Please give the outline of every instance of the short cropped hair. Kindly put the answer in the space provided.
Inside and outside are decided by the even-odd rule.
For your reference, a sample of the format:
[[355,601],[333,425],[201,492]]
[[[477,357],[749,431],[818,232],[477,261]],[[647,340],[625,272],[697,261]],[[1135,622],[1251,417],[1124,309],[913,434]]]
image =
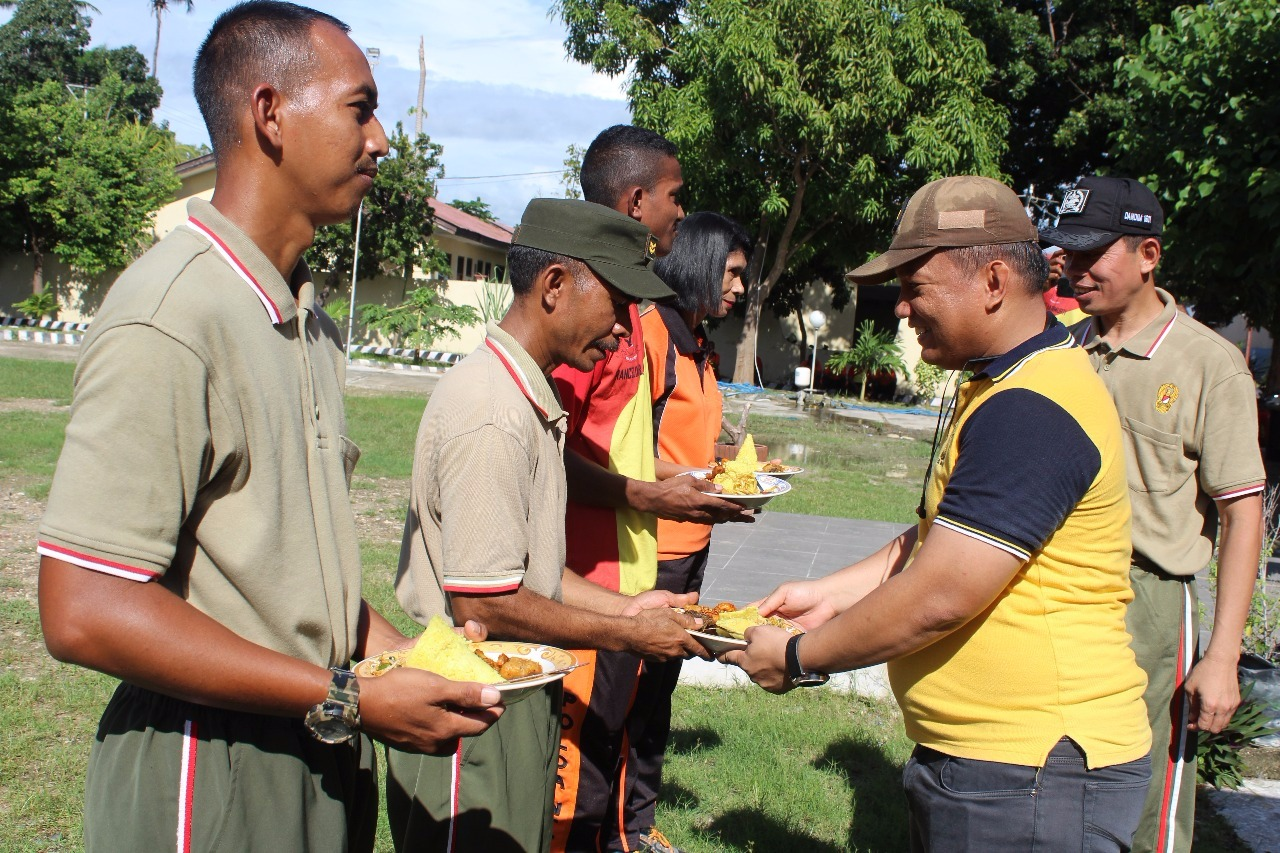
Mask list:
[[657,132],[630,125],[615,125],[600,133],[590,145],[583,157],[580,173],[580,181],[585,201],[614,207],[629,187],[641,186],[647,191],[653,191],[658,178],[658,164],[664,158],[677,156],[675,145]]
[[1030,241],[943,249],[964,274],[973,275],[980,269],[997,260],[1004,262],[1013,272],[1028,293],[1042,294],[1049,274],[1049,265],[1038,244]]
[[196,56],[194,68],[194,94],[208,130],[216,159],[235,144],[236,122],[250,87],[265,82],[283,91],[295,91],[298,84],[307,80],[315,55],[311,40],[312,27],[321,22],[331,24],[345,33],[351,28],[335,17],[306,7],[279,0],[248,0],[232,7],[218,16]]
[[549,266],[558,263],[567,267],[577,276],[581,277],[586,269],[586,265],[579,260],[540,249],[521,245],[512,245],[508,251],[507,258],[508,278],[514,294],[524,296],[531,292],[534,279]]
[[744,228],[735,221],[718,213],[703,210],[686,217],[681,224],[670,253],[655,262],[654,271],[675,294],[662,301],[690,314],[708,314],[721,300],[725,267],[729,255],[736,250],[749,257],[751,252],[751,238]]

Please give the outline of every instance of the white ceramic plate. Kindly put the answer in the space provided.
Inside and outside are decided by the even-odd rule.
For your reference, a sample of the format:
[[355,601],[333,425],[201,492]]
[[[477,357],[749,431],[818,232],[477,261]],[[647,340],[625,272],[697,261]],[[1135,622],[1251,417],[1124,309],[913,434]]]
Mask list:
[[[778,472],[768,472],[767,475],[783,480],[787,480],[797,474],[805,472],[803,468],[794,466],[786,466],[785,470]],[[757,472],[760,473],[767,473],[765,472]]]
[[[748,642],[744,639],[739,639],[722,635],[687,629],[689,634],[695,637],[708,651],[717,656],[728,651],[747,648]],[[796,632],[803,633],[803,629],[788,621],[794,628]]]
[[[471,644],[492,658],[500,654],[532,660],[541,667],[543,673],[490,685],[502,694],[504,704],[508,705],[527,697],[540,688],[563,678],[566,674],[582,665],[572,653],[558,648],[545,645],[508,641],[484,641]],[[355,674],[362,677],[376,677],[402,665],[410,650],[406,648],[387,652],[361,661],[354,668]]]
[[[743,506],[753,508],[758,508],[763,506],[771,500],[790,491],[791,487],[786,480],[776,476],[756,472],[755,477],[762,493],[750,495],[743,495],[720,493],[716,496]],[[709,469],[686,472],[690,476],[694,476],[706,480],[709,474]]]

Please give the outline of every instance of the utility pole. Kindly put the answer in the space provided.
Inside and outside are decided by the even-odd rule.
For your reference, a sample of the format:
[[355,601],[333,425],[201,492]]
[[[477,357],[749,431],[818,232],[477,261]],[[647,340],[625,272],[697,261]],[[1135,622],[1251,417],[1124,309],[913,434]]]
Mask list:
[[424,108],[424,101],[426,70],[425,62],[424,39],[421,35],[418,54],[420,70],[417,103],[415,114],[415,136],[422,134],[423,122],[425,117]]

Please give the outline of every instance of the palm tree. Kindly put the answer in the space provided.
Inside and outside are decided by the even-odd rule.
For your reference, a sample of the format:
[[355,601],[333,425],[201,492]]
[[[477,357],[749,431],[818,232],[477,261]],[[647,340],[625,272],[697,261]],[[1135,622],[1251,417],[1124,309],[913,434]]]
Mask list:
[[886,369],[905,373],[905,367],[900,346],[897,342],[895,333],[876,330],[872,321],[866,320],[858,327],[858,339],[851,350],[832,355],[825,364],[829,370],[839,371],[852,367],[862,377],[860,399],[864,401],[868,378],[873,374]]
[[[152,66],[152,76],[158,80],[158,56],[161,32],[162,18],[164,13],[168,11],[170,4],[169,0],[148,0],[152,13],[156,19],[156,35]],[[194,0],[179,0],[175,5],[184,4],[188,13],[193,10]]]

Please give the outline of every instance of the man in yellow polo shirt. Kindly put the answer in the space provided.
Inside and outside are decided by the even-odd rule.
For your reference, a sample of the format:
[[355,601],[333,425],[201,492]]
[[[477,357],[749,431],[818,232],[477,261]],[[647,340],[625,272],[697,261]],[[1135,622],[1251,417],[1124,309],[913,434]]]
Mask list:
[[[1227,725],[1239,703],[1237,665],[1260,552],[1265,474],[1257,440],[1255,384],[1240,352],[1222,337],[1178,310],[1172,295],[1155,285],[1154,273],[1162,252],[1163,212],[1153,192],[1132,178],[1086,177],[1065,194],[1058,225],[1040,236],[1065,248],[1065,270],[1083,310],[1092,317],[1072,329],[1114,399],[1122,421],[1133,516],[1133,601],[1127,619],[1137,658],[1150,680],[1145,696],[1153,734],[1153,779],[1133,849],[1141,851],[1185,851],[1191,848],[1195,799],[1197,731],[1217,732]],[[1215,617],[1210,643],[1197,663],[1198,606],[1193,576],[1211,560],[1219,520],[1221,532]]]
[[925,362],[973,374],[961,385],[924,488],[919,524],[868,558],[820,580],[786,583],[761,603],[761,611],[793,618],[810,630],[798,638],[771,626],[749,629],[747,650],[725,655],[765,688],[776,692],[820,682],[824,674],[888,661],[890,680],[916,748],[904,772],[913,851],[1122,850],[1134,832],[1148,781],[1150,733],[1141,699],[1144,683],[1123,624],[1129,590],[1129,509],[1119,422],[1105,388],[1063,326],[1045,316],[1041,293],[1047,270],[1034,227],[1011,189],[984,177],[952,177],[925,185],[903,209],[890,250],[848,274],[860,284],[899,280],[898,314],[917,333]]

